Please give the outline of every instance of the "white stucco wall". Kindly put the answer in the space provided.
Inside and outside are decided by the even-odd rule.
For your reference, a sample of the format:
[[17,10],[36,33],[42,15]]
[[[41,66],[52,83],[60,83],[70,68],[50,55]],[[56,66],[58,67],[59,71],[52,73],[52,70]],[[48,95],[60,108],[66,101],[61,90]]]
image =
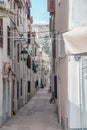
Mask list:
[[70,14],[71,16],[71,22],[72,20],[71,24],[71,28],[74,27],[81,25],[87,25],[87,8],[86,4],[87,6],[87,1],[85,0],[70,0],[70,9],[72,14]]
[[[7,26],[10,26],[10,22],[9,18],[3,18],[3,48],[0,47],[0,96],[1,94],[0,98],[1,96],[0,101],[0,126],[6,119],[6,117],[7,119],[9,115],[10,117],[11,112],[10,114],[11,110],[11,100],[10,102],[11,94],[11,83],[10,85],[11,81],[5,77],[4,81],[3,78],[3,67],[5,62],[8,62],[9,64],[9,56],[7,54]],[[5,103],[6,101],[5,106],[3,106],[3,102],[5,101]],[[3,108],[5,107],[5,111],[6,110],[5,112]],[[5,80],[5,85],[4,83]],[[9,81],[9,85],[8,83]],[[9,109],[8,107],[9,105]],[[2,119],[3,117],[3,121]]]
[[56,0],[56,5],[55,3],[56,7],[55,10],[56,10],[55,14],[56,18],[55,20],[55,24],[57,28],[54,29],[58,32],[56,33],[60,32],[64,32],[68,30],[69,20],[69,0],[64,1],[66,0],[62,0],[60,1],[60,5],[59,7],[58,0]]
[[79,61],[75,61],[74,56],[72,56],[68,58],[68,95],[69,107],[68,111],[69,109],[68,114],[69,112],[69,128],[74,128],[72,129],[79,128],[80,128],[80,122],[81,124],[80,119],[80,91],[79,76],[80,76],[79,69]]
[[[79,81],[80,83],[79,74],[80,74],[79,67],[79,60],[78,62],[76,61],[75,60],[73,56],[68,58],[68,70],[65,71],[65,73],[62,73],[64,68],[66,69],[66,64],[65,66],[66,60],[63,63],[61,59],[62,58],[64,58],[64,44],[60,38],[61,46],[61,56],[60,58],[61,70],[59,69],[58,56],[59,47],[58,44],[59,43],[58,38],[57,40],[56,47],[57,47],[56,52],[57,55],[56,60],[58,83],[58,98],[57,105],[59,106],[60,120],[61,123],[61,116],[65,116],[63,117],[66,118],[68,117],[68,124],[69,128],[73,128],[74,129],[84,127],[82,128],[87,128],[86,125],[87,119],[86,121],[87,114],[86,105],[87,105],[85,102],[85,110],[82,110],[82,113],[80,113],[81,106],[80,95],[80,86]],[[68,31],[68,29],[70,29],[74,27],[76,27],[80,25],[86,25],[87,23],[87,1],[85,0],[65,0],[67,1],[61,0],[60,3],[60,7],[58,4],[57,0],[56,0],[55,19],[55,26],[56,34],[58,34],[58,32]],[[87,93],[86,92],[86,87],[87,81],[85,78],[84,85],[84,92],[85,100],[86,102],[86,97]],[[67,97],[65,99],[63,94],[66,94],[67,91],[68,93]],[[67,78],[65,77],[64,79],[64,75],[67,75],[67,71],[68,72],[68,76]],[[66,84],[66,80],[68,80],[68,84]],[[62,107],[65,106],[65,109]],[[58,37],[58,36],[55,37],[59,38]],[[61,75],[60,72],[60,70],[61,71]],[[67,103],[68,100],[68,105]],[[67,110],[67,115],[66,113]],[[62,84],[61,82],[62,80]],[[59,92],[60,90],[60,94]],[[62,91],[62,95],[61,93]],[[61,90],[62,89],[64,90]]]

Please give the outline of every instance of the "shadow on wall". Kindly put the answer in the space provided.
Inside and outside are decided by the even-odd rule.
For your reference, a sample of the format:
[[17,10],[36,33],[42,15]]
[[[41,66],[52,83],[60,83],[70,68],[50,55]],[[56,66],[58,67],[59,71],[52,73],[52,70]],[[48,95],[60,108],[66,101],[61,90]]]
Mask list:
[[87,110],[82,110],[85,109],[78,104],[79,105],[77,105],[69,101],[70,106],[69,104],[70,108],[69,106],[69,120],[68,118],[69,122],[70,130],[84,129],[87,129]]

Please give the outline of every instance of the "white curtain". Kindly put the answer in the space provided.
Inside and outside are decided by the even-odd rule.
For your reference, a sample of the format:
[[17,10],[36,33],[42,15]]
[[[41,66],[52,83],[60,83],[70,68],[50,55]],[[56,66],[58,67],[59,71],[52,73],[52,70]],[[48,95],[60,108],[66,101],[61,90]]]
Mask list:
[[67,55],[72,54],[86,54],[87,52],[87,26],[83,26],[79,27],[65,33],[63,33],[63,37],[65,44],[65,51]]

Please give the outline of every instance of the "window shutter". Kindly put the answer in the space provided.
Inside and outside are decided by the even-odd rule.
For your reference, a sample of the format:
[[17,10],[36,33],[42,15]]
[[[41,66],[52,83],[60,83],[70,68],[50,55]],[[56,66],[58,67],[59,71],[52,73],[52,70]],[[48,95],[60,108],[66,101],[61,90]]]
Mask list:
[[30,44],[30,32],[28,32],[28,44]]
[[3,47],[3,19],[0,19],[0,47]]
[[11,28],[7,27],[7,54],[10,55],[10,29]]
[[34,70],[34,60],[32,60],[32,70]]
[[56,58],[56,36],[54,36],[54,46],[53,53],[53,57]]
[[21,87],[20,92],[21,97],[23,95],[22,84],[22,78],[20,81],[21,85],[20,83],[20,86]]
[[19,44],[17,44],[17,60],[19,63]]
[[28,90],[27,88],[29,94],[31,91],[31,86],[30,81],[26,82],[28,83]]
[[31,58],[28,54],[27,63],[27,67],[30,68],[31,68]]
[[35,57],[37,54],[37,48],[35,46]]
[[54,76],[54,87],[55,99],[57,99],[57,76]]
[[30,20],[31,12],[30,8],[28,8],[28,11],[27,16],[28,20]]
[[17,26],[19,26],[19,16],[17,16]]
[[17,99],[19,99],[19,82],[17,82]]

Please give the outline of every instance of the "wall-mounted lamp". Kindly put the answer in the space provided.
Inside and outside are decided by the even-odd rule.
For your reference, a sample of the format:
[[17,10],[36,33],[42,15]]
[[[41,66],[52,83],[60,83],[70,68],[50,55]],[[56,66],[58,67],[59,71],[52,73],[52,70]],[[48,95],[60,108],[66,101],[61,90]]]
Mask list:
[[79,61],[81,57],[80,55],[75,55],[74,57],[76,61]]
[[25,62],[27,59],[28,55],[28,51],[24,49],[21,51],[21,54],[22,58]]

